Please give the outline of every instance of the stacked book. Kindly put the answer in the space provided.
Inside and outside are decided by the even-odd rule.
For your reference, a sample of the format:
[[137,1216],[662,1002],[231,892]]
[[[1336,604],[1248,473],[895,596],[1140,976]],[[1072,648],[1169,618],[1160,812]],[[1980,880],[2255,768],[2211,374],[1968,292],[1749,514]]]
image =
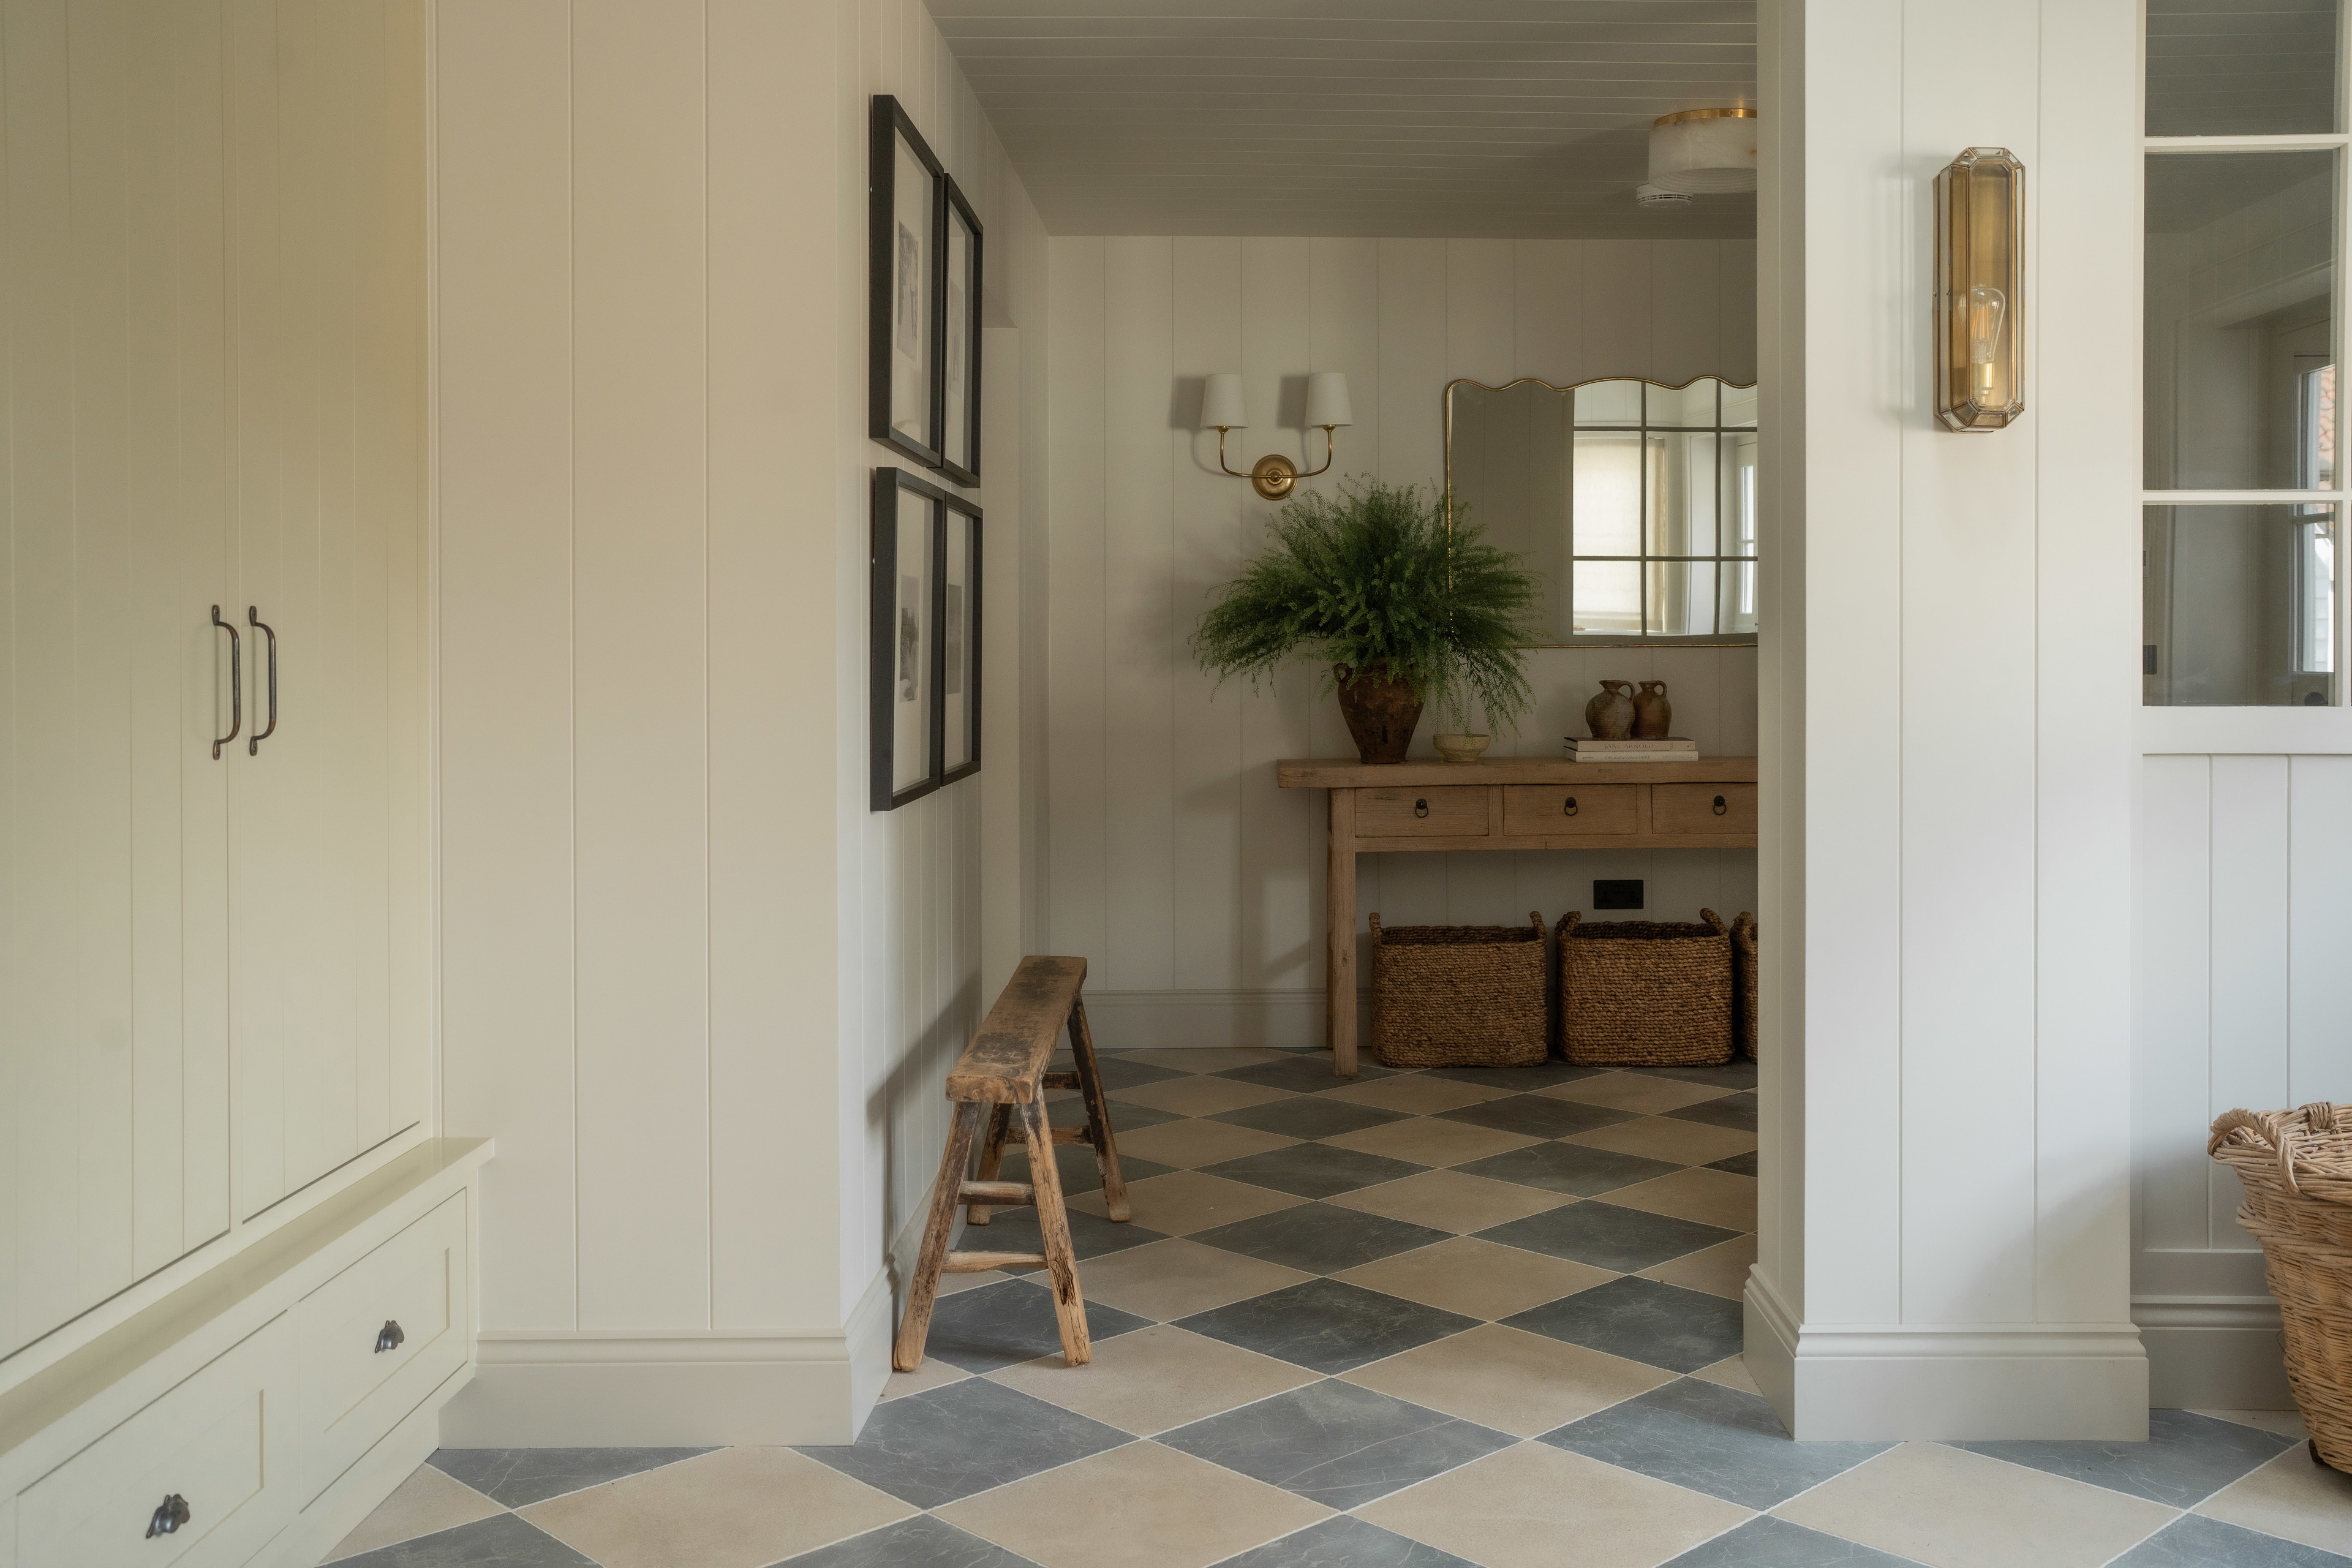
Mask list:
[[1693,740],[1676,737],[1611,740],[1568,736],[1563,742],[1564,754],[1570,761],[1624,763],[1675,762],[1696,762],[1701,756]]

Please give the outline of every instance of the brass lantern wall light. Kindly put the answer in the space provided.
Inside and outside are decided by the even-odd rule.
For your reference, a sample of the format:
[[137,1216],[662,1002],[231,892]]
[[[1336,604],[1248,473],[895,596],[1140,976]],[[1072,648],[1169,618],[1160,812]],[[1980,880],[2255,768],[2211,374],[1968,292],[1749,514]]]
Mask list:
[[1945,426],[1958,433],[1997,430],[2013,423],[2023,412],[2024,170],[2021,162],[2005,148],[1970,147],[1936,176],[1935,377],[1937,415]]

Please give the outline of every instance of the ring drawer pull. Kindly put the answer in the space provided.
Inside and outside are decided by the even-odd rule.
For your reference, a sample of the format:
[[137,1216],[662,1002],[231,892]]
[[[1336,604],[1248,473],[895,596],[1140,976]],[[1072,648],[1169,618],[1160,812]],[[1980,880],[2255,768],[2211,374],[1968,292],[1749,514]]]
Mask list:
[[191,1510],[184,1497],[175,1493],[167,1496],[156,1508],[151,1517],[145,1534],[149,1538],[173,1533],[191,1521]]
[[376,1339],[374,1349],[376,1354],[399,1348],[404,1342],[404,1334],[396,1321],[387,1320]]
[[1723,795],[1718,795],[1713,797],[1713,814],[1718,816],[1726,815],[1727,810],[1726,799]]
[[1414,816],[1418,818],[1426,818],[1429,815],[1429,804],[1426,797],[1417,798],[1414,804]]
[[1570,795],[1564,798],[1563,810],[1563,816],[1573,817],[1579,814],[1579,805],[1576,796]]

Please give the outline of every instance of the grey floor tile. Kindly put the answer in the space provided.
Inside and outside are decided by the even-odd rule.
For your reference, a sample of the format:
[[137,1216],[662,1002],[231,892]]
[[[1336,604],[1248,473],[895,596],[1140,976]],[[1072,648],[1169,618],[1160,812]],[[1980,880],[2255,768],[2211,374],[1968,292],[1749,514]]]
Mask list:
[[1689,1220],[1625,1208],[1597,1200],[1568,1205],[1477,1232],[1481,1239],[1629,1274],[1733,1239],[1740,1233]]
[[2196,1514],[2187,1514],[2111,1563],[2110,1568],[2347,1568],[2352,1559],[2322,1550],[2250,1531]]
[[803,1447],[796,1450],[919,1508],[929,1509],[1134,1441],[1129,1434],[977,1377],[882,1403],[873,1411],[855,1445]]
[[1317,1200],[1417,1173],[1426,1168],[1414,1163],[1317,1142],[1304,1142],[1203,1167],[1205,1173]]
[[1216,1568],[1476,1568],[1476,1564],[1350,1516],[1341,1515],[1225,1561]]
[[1336,1136],[1408,1119],[1403,1113],[1324,1098],[1308,1096],[1270,1101],[1219,1113],[1212,1119],[1276,1134],[1307,1140]]
[[1727,1092],[1755,1089],[1758,1084],[1758,1064],[1751,1059],[1737,1057],[1730,1062],[1718,1067],[1648,1067],[1627,1069],[1648,1076],[1669,1079],[1683,1082],[1721,1086]]
[[1750,1151],[1744,1153],[1728,1157],[1723,1160],[1709,1163],[1708,1168],[1725,1171],[1732,1173],[1754,1177],[1759,1175],[1759,1151]]
[[1769,1509],[1884,1452],[1892,1444],[1874,1442],[1793,1442],[1769,1403],[1759,1396],[1687,1376],[1547,1434],[1540,1442],[1759,1510]]
[[1505,1324],[1685,1374],[1738,1352],[1742,1346],[1742,1310],[1740,1302],[1627,1276],[1502,1320]]
[[2176,1408],[2149,1411],[2149,1439],[2147,1443],[2042,1441],[1966,1442],[1950,1446],[2180,1508],[2191,1507],[2294,1445],[2294,1438]]
[[[1185,1119],[1182,1114],[1129,1100],[1113,1099],[1109,1102],[1114,1135]],[[1083,1116],[1074,1110],[1066,1120],[1083,1122]],[[1057,1106],[1055,1114],[1061,1114]]]
[[1753,1090],[1730,1095],[1664,1112],[1667,1116],[1706,1124],[1754,1131],[1758,1125],[1758,1101]]
[[1753,1520],[1669,1561],[1663,1568],[1918,1568],[1913,1561],[1765,1515]]
[[[1055,1145],[1056,1164],[1066,1195],[1099,1190],[1104,1183],[1091,1146],[1081,1144]],[[1026,1148],[1007,1149],[998,1179],[1026,1182],[1030,1177]],[[1132,1183],[1170,1172],[1173,1167],[1124,1155],[1120,1165],[1126,1180]]]
[[1031,1561],[925,1513],[791,1559],[773,1568],[1034,1568]]
[[1457,1108],[1438,1114],[1444,1119],[1538,1138],[1553,1139],[1638,1119],[1635,1112],[1532,1094],[1522,1094]]
[[1596,1076],[1604,1069],[1578,1067],[1555,1058],[1536,1066],[1524,1068],[1465,1068],[1428,1069],[1428,1076],[1480,1086],[1527,1091]]
[[593,1561],[515,1514],[501,1514],[340,1560],[335,1568],[597,1568]]
[[[1166,1239],[1164,1235],[1130,1222],[1114,1222],[1077,1208],[1066,1210],[1075,1254],[1081,1260]],[[1041,1251],[1042,1239],[1034,1207],[992,1210],[989,1226],[976,1229],[968,1226],[961,1246],[966,1250]]]
[[[1010,1279],[939,1299],[929,1331],[925,1352],[966,1371],[981,1373],[1060,1352],[1061,1343],[1052,1292],[1026,1280]],[[1092,1301],[1086,1307],[1088,1333],[1097,1342],[1151,1324],[1150,1321]]]
[[[1100,1077],[1106,1089],[1129,1089],[1192,1075],[1178,1069],[1144,1062],[1098,1050],[1097,1058]],[[1064,1052],[1055,1062],[1055,1070],[1072,1070],[1074,1065]]]
[[1179,1328],[1320,1373],[1336,1373],[1476,1327],[1478,1320],[1334,1280],[1318,1279],[1176,1321]]
[[1356,1384],[1327,1379],[1161,1435],[1159,1442],[1337,1510],[1349,1510],[1513,1444],[1514,1437]]
[[1464,1173],[1537,1187],[1547,1191],[1578,1196],[1597,1196],[1633,1184],[1674,1173],[1686,1167],[1668,1162],[1571,1143],[1550,1142],[1528,1145],[1454,1167]]
[[1334,1075],[1328,1053],[1318,1049],[1313,1056],[1293,1056],[1285,1060],[1228,1069],[1213,1076],[1258,1086],[1306,1094],[1319,1093],[1398,1075],[1397,1071],[1361,1061],[1353,1079]]
[[1448,1232],[1366,1213],[1312,1202],[1195,1233],[1191,1240],[1311,1273],[1330,1274],[1450,1238]]
[[516,1508],[677,1462],[712,1450],[703,1447],[583,1447],[550,1448],[438,1449],[428,1458],[430,1465],[507,1507]]

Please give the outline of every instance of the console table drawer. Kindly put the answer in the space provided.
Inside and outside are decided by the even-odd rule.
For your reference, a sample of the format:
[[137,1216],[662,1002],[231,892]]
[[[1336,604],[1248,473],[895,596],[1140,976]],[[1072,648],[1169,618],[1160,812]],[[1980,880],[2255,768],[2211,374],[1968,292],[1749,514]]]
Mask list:
[[1510,785],[1504,790],[1504,833],[1513,837],[1567,837],[1631,835],[1637,831],[1636,799],[1639,784],[1606,785]]
[[1755,835],[1758,830],[1757,787],[1754,784],[1705,783],[1650,784],[1652,832],[1658,835]]
[[1490,832],[1487,787],[1482,784],[1410,787],[1366,787],[1356,789],[1355,832],[1360,837],[1484,837]]

